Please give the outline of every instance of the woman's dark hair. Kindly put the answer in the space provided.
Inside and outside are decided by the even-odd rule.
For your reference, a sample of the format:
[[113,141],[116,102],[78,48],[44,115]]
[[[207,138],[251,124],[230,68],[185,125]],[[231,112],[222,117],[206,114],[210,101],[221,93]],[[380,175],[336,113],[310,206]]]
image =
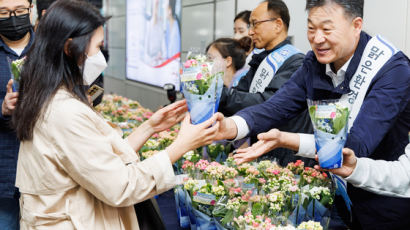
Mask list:
[[173,17],[176,19],[177,19],[176,10],[177,3],[176,0],[169,0],[169,8],[171,9]]
[[55,0],[37,0],[37,4],[36,2],[37,8],[38,19],[39,21],[42,17],[42,14],[43,10],[47,10],[53,2],[57,1]]
[[235,16],[234,22],[238,20],[239,19],[240,19],[245,22],[249,27],[250,23],[250,19],[251,11],[247,10],[241,12]]
[[[86,53],[92,36],[95,30],[104,24],[108,18],[104,18],[95,7],[86,1],[76,0],[58,0],[50,6],[46,14],[42,19],[39,24],[34,42],[26,58],[26,62],[23,67],[20,84],[18,101],[12,119],[13,124],[18,137],[21,141],[26,140],[31,140],[33,136],[33,131],[36,123],[40,118],[41,111],[45,110],[48,104],[59,88],[64,87],[76,97],[89,106],[83,81],[82,71],[79,66],[83,66],[86,58]],[[67,41],[67,45],[65,53],[65,45]]]
[[208,51],[212,46],[216,48],[223,58],[231,57],[235,71],[240,70],[244,65],[246,61],[247,53],[250,50],[252,41],[249,37],[246,36],[238,40],[230,38],[221,38],[216,40],[207,46],[206,51],[207,53]]
[[290,23],[290,16],[288,8],[286,4],[281,0],[266,0],[266,1],[268,4],[267,8],[269,9],[267,10],[273,12],[281,18],[285,25],[287,30],[289,29]]
[[316,7],[320,7],[330,3],[335,3],[343,8],[347,16],[353,17],[354,18],[358,17],[363,18],[363,16],[364,0],[307,0],[306,3],[306,10],[308,11]]

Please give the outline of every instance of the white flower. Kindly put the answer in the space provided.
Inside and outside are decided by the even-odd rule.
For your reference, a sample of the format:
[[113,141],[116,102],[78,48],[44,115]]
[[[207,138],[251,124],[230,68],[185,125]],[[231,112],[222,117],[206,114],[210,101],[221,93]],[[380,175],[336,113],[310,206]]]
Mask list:
[[225,188],[223,186],[219,185],[217,186],[212,186],[212,193],[217,196],[221,196],[225,195]]
[[198,183],[198,181],[194,179],[190,178],[189,180],[185,182],[184,187],[185,190],[191,190],[195,188]]
[[322,196],[326,195],[330,195],[330,191],[329,188],[325,187],[313,187],[308,191],[304,193],[311,197],[317,200],[320,200]]
[[307,221],[309,222],[303,222],[299,225],[297,229],[300,230],[323,230],[323,228],[320,224],[320,223],[312,221]]
[[150,148],[156,148],[158,147],[160,143],[158,141],[151,139],[147,141],[145,145]]
[[154,155],[160,151],[154,150],[149,150],[151,151],[142,152],[142,156],[146,159]]
[[184,154],[184,156],[183,156],[186,160],[191,161],[192,161],[192,157],[195,155],[194,150],[193,152],[192,150]]
[[238,198],[235,198],[228,200],[226,207],[229,210],[235,210],[233,211],[238,212],[240,207],[240,202]]
[[277,192],[269,194],[267,196],[268,205],[270,210],[274,212],[279,212],[282,208],[285,202],[285,197],[283,193],[284,192]]
[[271,230],[296,230],[296,228],[290,225],[286,226],[277,226],[272,228]]

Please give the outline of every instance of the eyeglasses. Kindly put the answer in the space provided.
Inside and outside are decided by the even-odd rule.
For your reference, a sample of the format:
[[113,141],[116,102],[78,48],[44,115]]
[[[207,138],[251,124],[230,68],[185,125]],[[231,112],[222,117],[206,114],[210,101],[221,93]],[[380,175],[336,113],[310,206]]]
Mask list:
[[5,9],[0,10],[0,20],[3,19],[7,19],[11,17],[13,13],[16,16],[21,16],[30,13],[30,8],[19,8],[17,9],[12,11],[8,10],[3,10]]
[[278,19],[279,18],[271,18],[271,19],[256,21],[254,21],[250,22],[249,29],[253,29],[255,28],[260,24],[265,22],[274,21]]

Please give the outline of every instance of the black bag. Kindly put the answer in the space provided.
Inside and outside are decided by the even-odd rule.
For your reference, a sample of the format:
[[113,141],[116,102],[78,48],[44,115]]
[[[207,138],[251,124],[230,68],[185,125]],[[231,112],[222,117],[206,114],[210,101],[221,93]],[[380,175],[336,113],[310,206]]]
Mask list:
[[152,198],[134,205],[134,207],[137,217],[140,229],[143,230],[164,230],[166,229],[157,203],[155,199],[153,198]]

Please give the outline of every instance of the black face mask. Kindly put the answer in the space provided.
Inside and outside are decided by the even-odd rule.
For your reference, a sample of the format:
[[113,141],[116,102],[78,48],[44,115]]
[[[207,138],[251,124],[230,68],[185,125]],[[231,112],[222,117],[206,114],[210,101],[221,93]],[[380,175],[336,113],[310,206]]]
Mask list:
[[16,16],[12,16],[8,19],[0,20],[0,34],[12,41],[16,41],[20,40],[29,32],[31,27],[30,17],[29,13],[24,15]]

